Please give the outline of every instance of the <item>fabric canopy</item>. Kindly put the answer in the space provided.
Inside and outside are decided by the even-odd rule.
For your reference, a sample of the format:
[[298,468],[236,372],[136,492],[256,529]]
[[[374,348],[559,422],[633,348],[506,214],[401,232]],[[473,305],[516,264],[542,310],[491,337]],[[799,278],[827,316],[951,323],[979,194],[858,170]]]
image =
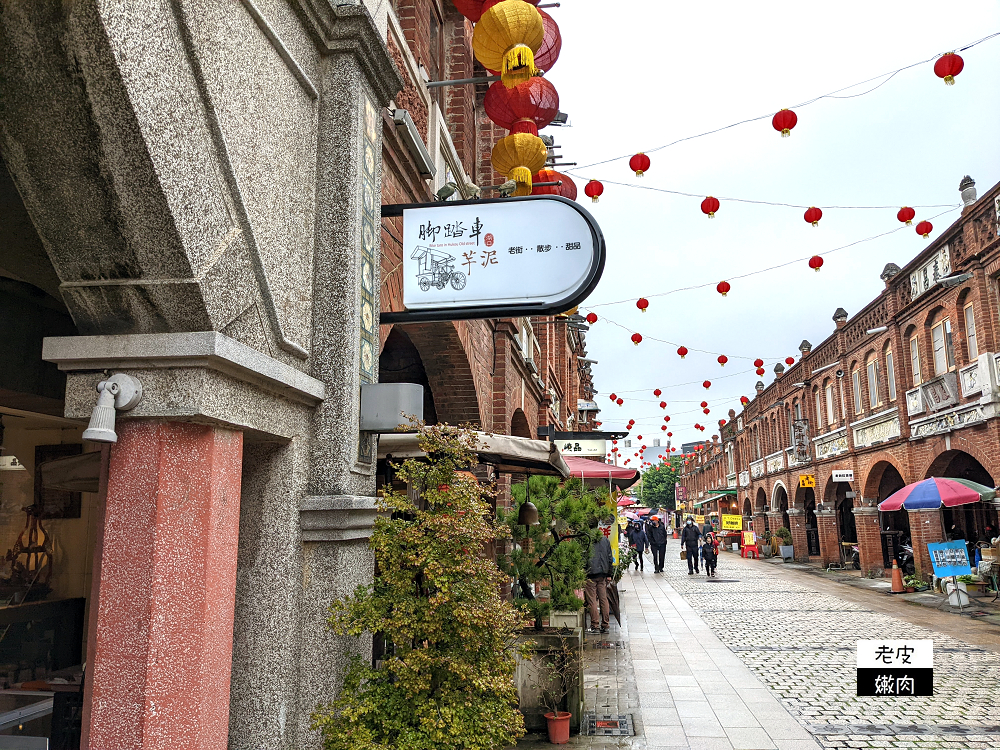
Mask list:
[[932,477],[906,486],[894,493],[888,498],[880,503],[878,507],[879,511],[894,511],[904,508],[908,510],[925,509],[937,509],[943,506],[950,507],[973,503],[982,500],[992,500],[996,493],[994,489],[968,480],[960,479]]
[[[474,432],[478,447],[477,452],[481,463],[492,465],[501,473],[525,473],[558,476],[565,478],[570,477],[570,470],[555,444],[551,442],[511,436]],[[387,433],[379,435],[378,458],[383,459],[390,456],[395,459],[420,458],[425,456],[419,445],[419,436],[415,433]]]
[[626,497],[618,501],[617,505],[620,507],[632,506],[636,504],[635,500],[631,498]]
[[625,489],[636,483],[639,479],[640,475],[638,470],[619,467],[602,462],[574,456],[567,456],[563,458],[569,467],[570,475],[584,479],[586,484],[597,485],[610,482],[613,487],[620,489]]

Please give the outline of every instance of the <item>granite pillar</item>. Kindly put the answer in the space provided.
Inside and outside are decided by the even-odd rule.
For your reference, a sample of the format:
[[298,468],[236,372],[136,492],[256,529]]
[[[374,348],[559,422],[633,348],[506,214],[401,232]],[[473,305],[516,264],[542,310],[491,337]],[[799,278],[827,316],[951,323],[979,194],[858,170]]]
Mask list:
[[92,607],[97,607],[88,636],[88,662],[81,748],[100,750],[107,748],[193,750],[214,750],[227,746],[243,439],[240,432],[204,425],[136,419],[118,426],[119,440],[111,449],[103,523],[96,556]]

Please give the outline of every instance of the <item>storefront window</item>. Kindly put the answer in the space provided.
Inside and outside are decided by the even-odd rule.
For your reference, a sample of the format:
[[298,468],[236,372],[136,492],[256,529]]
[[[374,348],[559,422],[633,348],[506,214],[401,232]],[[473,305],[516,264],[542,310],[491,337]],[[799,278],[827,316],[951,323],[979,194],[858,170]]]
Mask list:
[[932,340],[935,375],[941,375],[953,368],[955,366],[950,321],[946,319],[932,328]]

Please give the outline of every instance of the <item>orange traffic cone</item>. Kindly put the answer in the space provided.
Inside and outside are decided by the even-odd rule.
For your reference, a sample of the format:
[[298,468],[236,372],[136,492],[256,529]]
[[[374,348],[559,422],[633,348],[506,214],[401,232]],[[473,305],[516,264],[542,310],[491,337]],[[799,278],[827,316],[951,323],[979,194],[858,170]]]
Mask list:
[[905,589],[902,578],[902,574],[899,568],[896,560],[893,560],[891,593],[903,593]]

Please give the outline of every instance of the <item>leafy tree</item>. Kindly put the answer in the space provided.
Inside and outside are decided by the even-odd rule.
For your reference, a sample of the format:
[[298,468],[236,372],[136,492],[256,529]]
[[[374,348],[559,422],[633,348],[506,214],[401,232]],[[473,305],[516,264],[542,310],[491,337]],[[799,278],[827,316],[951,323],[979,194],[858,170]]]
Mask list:
[[[526,484],[512,486],[513,507],[509,510],[498,509],[498,520],[509,528],[515,545],[510,552],[497,558],[501,570],[515,580],[515,601],[527,607],[535,619],[536,629],[540,629],[542,618],[552,610],[575,610],[583,604],[575,594],[585,583],[591,545],[602,531],[589,528],[590,520],[610,518],[608,490],[588,488],[578,477],[561,482],[557,477],[530,476],[530,499],[539,511],[539,526],[525,526],[517,524],[518,509],[526,498]],[[547,603],[535,600],[531,584],[542,581],[549,582],[550,598]]]
[[370,543],[376,557],[378,574],[372,586],[360,586],[353,595],[331,604],[329,626],[340,635],[382,634],[388,651],[374,667],[366,660],[354,657],[339,696],[313,713],[314,728],[322,733],[324,750],[497,750],[514,744],[524,731],[514,679],[516,637],[525,623],[524,613],[500,597],[507,579],[484,551],[486,544],[507,535],[507,528],[494,522],[486,491],[474,479],[457,471],[476,463],[472,432],[447,426],[428,426],[421,429],[420,446],[431,457],[428,461],[408,460],[397,469],[397,477],[421,491],[421,507],[415,507],[405,494],[386,489],[378,504],[382,514],[376,521]]
[[648,469],[643,473],[642,479],[641,502],[645,505],[651,507],[660,507],[670,510],[676,509],[675,498],[675,487],[681,468],[681,459],[672,459]]

